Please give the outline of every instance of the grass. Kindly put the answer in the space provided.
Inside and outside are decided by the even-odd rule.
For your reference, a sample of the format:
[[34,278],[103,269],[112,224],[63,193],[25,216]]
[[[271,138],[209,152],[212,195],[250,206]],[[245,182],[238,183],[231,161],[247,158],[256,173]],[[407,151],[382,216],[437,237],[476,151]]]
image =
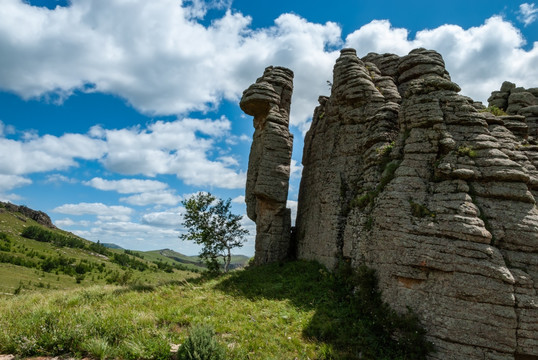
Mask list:
[[460,156],[467,156],[471,158],[473,158],[477,156],[477,154],[475,150],[470,146],[461,146],[459,147],[458,147],[457,151]]
[[501,109],[496,106],[490,106],[485,109],[479,111],[482,112],[488,112],[496,116],[504,116],[508,115],[505,111]]
[[[198,271],[203,269],[195,264],[183,264],[168,257],[140,252],[145,259],[125,254],[125,249],[107,249],[107,257],[95,252],[90,247],[95,244],[59,229],[48,229],[19,213],[0,211],[0,294],[26,293],[32,291],[42,291],[46,289],[68,289],[81,288],[96,285],[105,285],[108,280],[124,275],[129,271],[130,283],[155,283],[161,281],[171,281],[177,279],[177,271],[170,268],[167,272],[159,270],[155,261],[164,261],[175,266],[183,267],[187,270]],[[84,244],[84,248],[74,248],[63,246],[49,242],[33,240],[20,235],[25,231],[34,228],[39,228],[52,236],[57,234],[59,238],[65,237],[76,238]],[[132,260],[133,264],[148,265],[144,271],[131,270],[126,266],[114,262],[115,255]],[[46,266],[47,261],[54,261],[60,258],[69,259],[69,265],[63,268]],[[83,274],[73,272],[80,263],[86,268]],[[25,266],[13,265],[13,258],[22,259]],[[174,254],[178,256],[184,256],[178,253]]]
[[309,262],[293,262],[285,264],[275,264],[238,271],[216,278],[188,275],[179,281],[152,286],[96,286],[85,289],[26,294],[0,299],[0,352],[27,356],[71,354],[77,357],[137,359],[169,359],[171,344],[184,344],[192,327],[206,326],[215,330],[217,340],[226,350],[227,359],[422,359],[430,346],[422,339],[423,332],[411,314],[398,315],[382,302],[373,271],[360,275],[351,271],[346,276],[329,274],[320,264]]

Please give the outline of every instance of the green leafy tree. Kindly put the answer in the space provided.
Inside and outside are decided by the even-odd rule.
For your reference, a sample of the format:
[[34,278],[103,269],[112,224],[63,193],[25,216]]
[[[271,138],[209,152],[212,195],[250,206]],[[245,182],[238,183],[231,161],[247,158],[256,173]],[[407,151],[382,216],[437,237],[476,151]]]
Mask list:
[[228,272],[231,259],[231,249],[242,246],[248,231],[242,228],[240,222],[242,217],[231,213],[231,199],[224,200],[218,199],[209,193],[201,192],[182,201],[186,211],[183,217],[183,221],[182,225],[187,229],[187,233],[180,235],[180,239],[184,241],[193,241],[197,244],[203,246],[199,255],[205,263],[210,271],[218,272],[220,268],[218,258],[222,257],[224,261],[224,271]]

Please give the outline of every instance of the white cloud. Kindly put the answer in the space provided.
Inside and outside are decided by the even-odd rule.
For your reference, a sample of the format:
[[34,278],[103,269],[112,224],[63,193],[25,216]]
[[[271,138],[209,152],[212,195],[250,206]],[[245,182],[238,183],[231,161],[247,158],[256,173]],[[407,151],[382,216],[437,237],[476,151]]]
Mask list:
[[130,208],[122,206],[110,206],[100,203],[86,203],[82,203],[74,204],[65,204],[57,207],[51,211],[64,214],[71,215],[94,215],[101,219],[108,221],[112,219],[120,218],[123,220],[129,217],[134,211]]
[[[158,174],[174,174],[187,185],[210,186],[225,188],[240,188],[244,186],[245,174],[230,167],[238,165],[235,159],[223,156],[221,160],[210,160],[208,157],[215,146],[215,138],[220,138],[228,134],[231,125],[228,119],[222,117],[217,120],[184,119],[171,122],[165,122],[161,121],[148,125],[147,129],[136,128],[116,130],[106,130],[104,135],[109,149],[103,160],[105,167],[111,171],[128,175],[142,174],[148,176],[154,176]],[[199,137],[197,132],[207,136]]]
[[[88,134],[65,134],[59,137],[48,135],[40,136],[34,133],[19,140],[8,139],[0,137],[0,174],[17,175],[66,169],[79,166],[79,159],[99,161],[110,171],[121,174],[155,176],[161,174],[174,174],[187,185],[210,186],[225,188],[240,188],[244,186],[245,174],[238,169],[239,163],[235,157],[224,155],[212,160],[213,152],[229,154],[229,149],[219,149],[218,141],[223,140],[230,133],[231,123],[224,116],[216,120],[188,118],[174,121],[159,121],[149,124],[144,128],[139,126],[131,128],[109,130],[94,126]],[[168,190],[167,200],[163,201],[167,184],[153,180],[128,179],[112,181],[99,178],[94,178],[84,184],[103,190],[112,190],[122,193],[154,192],[153,197],[160,196],[160,203],[170,205],[179,199]],[[68,180],[65,176],[51,175],[48,181],[57,181]],[[133,198],[132,201],[144,202]]]
[[90,186],[100,190],[109,191],[116,191],[121,194],[138,193],[149,192],[163,190],[168,188],[168,184],[158,181],[152,180],[130,179],[112,180],[108,180],[97,177],[83,183],[85,185]]
[[244,195],[240,195],[232,199],[232,203],[243,204],[245,204],[245,197]]
[[73,184],[78,182],[78,180],[71,178],[61,174],[51,174],[46,177],[46,182],[51,183],[61,184],[62,183],[68,183]]
[[5,125],[0,119],[0,137],[4,137],[6,135],[13,134],[14,132],[14,127],[10,125]]
[[11,190],[15,188],[27,185],[29,185],[33,182],[29,179],[21,176],[13,175],[8,175],[0,174],[0,193],[2,192]]
[[4,138],[0,138],[0,173],[15,175],[21,175],[30,173],[57,170],[63,170],[77,165],[75,158],[90,160],[98,159],[104,155],[105,151],[105,144],[102,140],[92,139],[82,134],[66,134],[60,137],[49,135],[45,135],[41,137],[35,135],[26,137],[19,141]]
[[536,8],[534,3],[528,4],[530,3],[524,3],[520,5],[519,9],[519,13],[518,20],[519,20],[524,23],[525,27],[535,22],[538,17],[538,8]]
[[160,227],[169,227],[178,228],[182,220],[181,216],[183,208],[177,208],[175,209],[170,209],[166,211],[160,212],[154,212],[146,214],[142,216],[142,222],[145,224]]
[[172,206],[177,204],[181,201],[181,197],[177,195],[172,191],[159,191],[155,192],[148,192],[120,198],[120,201],[125,202],[131,205],[144,206],[152,204],[165,205],[170,205]]
[[531,87],[536,85],[532,82],[538,78],[538,67],[534,64],[538,63],[538,43],[534,43],[532,48],[528,52],[522,48],[525,42],[521,32],[510,23],[497,16],[493,16],[480,26],[464,29],[456,25],[444,25],[431,30],[418,31],[414,39],[408,39],[408,30],[399,28],[393,28],[388,20],[379,21],[375,20],[352,33],[346,39],[346,46],[356,48],[359,56],[363,56],[370,52],[384,53],[386,52],[404,55],[413,48],[422,47],[436,50],[442,54],[453,81],[459,84],[462,89],[462,93],[484,103],[492,91],[499,89],[503,81],[508,80],[514,82],[519,86]]
[[296,224],[295,223],[295,220],[297,216],[297,213],[298,201],[288,199],[287,202],[286,207],[291,209],[291,213],[292,225]]
[[61,219],[54,221],[54,224],[60,228],[70,227],[74,225],[75,225],[75,223],[72,219],[68,218],[64,218],[66,219]]
[[75,221],[70,218],[63,218],[65,219],[61,219],[54,221],[54,224],[60,228],[72,227],[76,226],[87,227],[91,225],[91,223],[90,222],[85,220]]
[[116,191],[122,194],[137,194],[120,198],[120,201],[125,202],[131,205],[144,206],[152,204],[167,205],[175,205],[182,199],[172,190],[168,189],[168,184],[154,180],[129,179],[113,180],[107,180],[100,178],[94,178],[84,183],[85,185],[93,187],[100,190],[109,191]]
[[[14,92],[26,98],[43,96],[54,92],[61,99],[68,96],[76,89],[89,92],[96,91],[120,95],[141,111],[150,114],[176,114],[194,110],[206,110],[216,108],[223,97],[236,102],[244,89],[262,74],[264,68],[270,64],[287,66],[295,70],[297,95],[294,96],[293,121],[300,126],[312,114],[312,107],[319,92],[327,89],[325,83],[338,53],[325,51],[328,46],[338,45],[341,41],[339,26],[334,23],[318,24],[311,23],[295,15],[285,14],[276,19],[274,26],[254,31],[250,28],[251,18],[229,10],[206,27],[195,21],[206,13],[207,1],[182,2],[178,0],[128,1],[116,0],[72,1],[69,7],[59,7],[54,10],[34,7],[19,0],[5,0],[0,9],[0,53],[5,54],[0,60],[0,87]],[[228,2],[217,2],[216,5],[226,6]]]
[[302,164],[298,163],[297,160],[293,159],[291,159],[290,168],[290,178],[295,177],[300,178],[302,175],[302,171],[303,167]]
[[[0,9],[0,53],[6,54],[0,58],[0,87],[28,98],[54,93],[60,96],[69,96],[75,89],[116,94],[126,99],[140,111],[151,114],[175,114],[216,108],[223,98],[236,102],[245,88],[261,75],[267,65],[285,65],[295,71],[293,103],[291,117],[293,123],[304,131],[315,107],[318,95],[329,92],[325,82],[331,79],[331,71],[339,52],[331,50],[342,46],[341,29],[336,23],[315,24],[293,14],[284,14],[275,19],[274,26],[252,30],[249,17],[229,10],[206,26],[197,21],[207,13],[208,7],[228,7],[228,1],[207,2],[199,0],[182,3],[178,0],[128,1],[117,0],[71,1],[70,6],[52,10],[31,6],[19,0],[4,0]],[[435,49],[441,52],[453,77],[462,87],[464,93],[478,100],[484,100],[506,79],[524,86],[535,86],[530,81],[537,78],[538,45],[534,45],[530,50],[523,50],[524,39],[516,27],[499,17],[491,17],[484,24],[467,29],[452,24],[417,32],[415,39],[409,39],[409,30],[402,28],[393,28],[388,20],[374,20],[348,35],[344,45],[357,48],[362,55],[371,52],[391,52],[403,55],[413,48],[421,46]],[[120,166],[132,167],[138,164],[122,161],[123,157],[131,158],[129,154],[121,153],[107,158],[107,164],[126,173],[132,173]],[[520,8],[521,20],[527,25],[536,20],[537,10],[534,3],[523,3]],[[156,159],[159,166],[169,158],[165,156]],[[149,166],[145,171],[154,174],[159,169]],[[94,128],[90,136],[99,136],[99,128]],[[146,158],[142,157],[140,166],[147,165]]]
[[370,52],[383,53],[394,53],[400,55],[404,55],[413,49],[413,43],[408,40],[409,33],[407,29],[401,28],[393,28],[389,20],[374,20],[350,34],[346,37],[345,47],[351,47],[356,49],[359,56],[363,56]]

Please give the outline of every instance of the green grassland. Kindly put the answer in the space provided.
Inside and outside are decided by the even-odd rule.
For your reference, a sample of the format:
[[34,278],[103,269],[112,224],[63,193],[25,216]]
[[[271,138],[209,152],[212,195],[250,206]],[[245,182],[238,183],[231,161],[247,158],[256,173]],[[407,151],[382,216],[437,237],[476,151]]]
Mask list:
[[[289,262],[236,270],[216,278],[200,272],[199,259],[168,250],[145,252],[106,248],[59,229],[49,229],[22,215],[0,210],[0,286],[0,354],[14,354],[19,357],[46,356],[69,356],[77,358],[114,359],[173,359],[177,348],[201,325],[215,330],[218,343],[224,349],[227,359],[425,359],[432,346],[424,340],[424,332],[412,313],[398,314],[382,302],[374,272],[364,267],[355,272],[344,262],[335,273],[331,273],[315,262]],[[245,256],[238,256],[233,260],[242,265],[248,260]]]
[[[131,255],[122,249],[103,248],[103,254],[92,250],[95,244],[60,229],[50,229],[43,226],[19,213],[14,213],[0,209],[0,257],[0,293],[4,295],[38,290],[83,288],[93,285],[104,285],[108,283],[128,282],[133,283],[154,283],[160,281],[176,281],[178,269],[187,270],[198,272],[204,269],[195,263],[184,265],[165,256],[155,256],[141,252]],[[55,236],[75,239],[83,244],[84,248],[75,248],[67,246],[58,246],[50,242],[39,241],[21,236],[23,232],[30,228],[40,229],[45,233]],[[81,271],[77,272],[69,271],[57,267],[51,269],[45,265],[45,261],[63,259],[69,262],[68,266]],[[114,261],[116,255],[121,260],[131,261],[129,263]],[[166,262],[169,266],[165,267],[159,266]],[[142,272],[139,268],[146,268]]]
[[240,270],[215,278],[184,272],[177,272],[178,280],[151,285],[97,286],[82,289],[35,292],[0,298],[0,353],[27,356],[45,356],[68,355],[77,357],[132,359],[173,359],[173,350],[186,341],[192,326],[205,325],[215,329],[218,341],[224,348],[229,359],[424,359],[431,346],[422,338],[424,333],[411,314],[398,315],[382,302],[372,272],[344,277],[328,273],[321,265],[313,262],[290,262]]

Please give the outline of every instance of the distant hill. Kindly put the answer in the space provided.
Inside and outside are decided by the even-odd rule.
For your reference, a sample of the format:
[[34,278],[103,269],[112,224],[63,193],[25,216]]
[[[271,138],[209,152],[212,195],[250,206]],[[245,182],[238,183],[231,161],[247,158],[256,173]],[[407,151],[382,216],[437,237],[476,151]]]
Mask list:
[[120,246],[113,243],[101,243],[104,247],[112,249],[120,249],[122,250],[125,249]]
[[0,203],[0,295],[47,289],[66,289],[96,284],[119,283],[156,283],[176,280],[179,276],[184,279],[184,271],[200,271],[204,269],[195,262],[191,264],[183,264],[166,257],[158,258],[145,253],[122,249],[117,246],[113,248],[86,240],[69,232],[57,228],[48,221],[49,217],[44,213],[27,208],[7,203]]
[[[0,294],[12,294],[16,292],[47,288],[65,289],[88,284],[111,283],[130,281],[161,281],[172,280],[176,271],[189,271],[200,272],[206,267],[198,256],[188,256],[170,249],[147,251],[127,250],[113,243],[95,243],[55,227],[46,213],[23,206],[0,202]],[[244,267],[250,258],[242,255],[234,255],[231,260],[230,269]]]
[[[184,265],[189,268],[192,266],[201,267],[205,266],[201,259],[197,256],[191,256],[185,255],[170,249],[163,249],[159,250],[148,251],[144,252],[138,251],[138,253],[143,254],[146,259],[154,261],[163,261],[167,263],[179,263]],[[242,255],[233,255],[231,261],[230,265],[230,269],[234,269],[244,267],[248,262],[250,258],[246,256]]]

